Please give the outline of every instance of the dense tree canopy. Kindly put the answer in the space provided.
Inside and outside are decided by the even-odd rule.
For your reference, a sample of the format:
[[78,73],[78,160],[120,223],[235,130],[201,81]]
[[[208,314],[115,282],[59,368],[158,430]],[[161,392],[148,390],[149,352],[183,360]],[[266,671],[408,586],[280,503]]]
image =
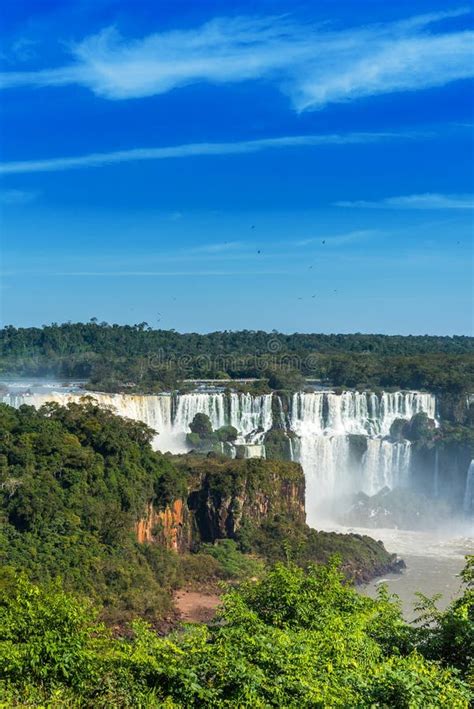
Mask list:
[[9,325],[0,332],[0,370],[5,374],[49,375],[89,379],[92,388],[112,391],[130,388],[144,392],[168,390],[176,387],[183,379],[197,377],[236,378],[249,377],[264,378],[272,388],[300,388],[303,376],[326,379],[336,386],[370,386],[416,388],[430,388],[437,391],[459,392],[474,388],[474,338],[463,336],[444,337],[424,336],[285,334],[274,332],[252,331],[179,334],[173,330],[152,330],[145,322],[133,326],[92,322],[46,326],[42,328],[15,328]]
[[306,571],[292,565],[278,564],[259,581],[249,581],[225,596],[219,622],[211,626],[192,626],[162,639],[141,622],[136,622],[129,638],[113,640],[102,625],[97,624],[89,604],[66,594],[58,587],[40,589],[23,578],[16,580],[3,576],[0,603],[0,691],[7,705],[49,705],[54,696],[55,706],[118,707],[309,707],[370,707],[466,709],[473,696],[468,685],[472,661],[472,639],[473,606],[471,589],[433,623],[418,630],[405,624],[397,604],[382,590],[378,600],[367,599],[345,585],[335,563],[310,568]]
[[[0,403],[0,559],[3,565],[25,570],[33,580],[62,578],[65,587],[86,594],[104,605],[109,616],[120,618],[138,614],[158,619],[170,608],[171,590],[183,583],[188,573],[205,581],[227,575],[220,556],[199,549],[202,541],[213,541],[232,534],[238,559],[242,551],[259,553],[262,559],[281,559],[285,536],[290,528],[296,536],[301,562],[326,559],[332,550],[340,550],[349,574],[364,571],[370,575],[390,563],[390,555],[374,541],[347,537],[347,545],[341,544],[342,535],[324,535],[308,530],[301,516],[296,520],[278,491],[293,482],[300,484],[303,478],[301,468],[294,463],[258,460],[231,460],[222,456],[165,456],[152,450],[150,443],[153,432],[143,424],[117,416],[86,397],[80,404],[72,403],[65,407],[50,403],[39,410],[24,405],[18,409]],[[175,554],[163,543],[137,543],[137,522],[145,518],[150,504],[155,512],[168,508],[178,499],[187,507],[191,488],[195,523],[188,525],[193,538],[183,551],[197,550],[197,554]],[[244,490],[252,506],[258,494],[273,500],[275,511],[280,517],[277,525],[266,519],[243,519],[238,534],[232,533],[231,526],[218,524],[230,504],[230,516],[234,520]],[[235,435],[233,427],[225,427],[212,434],[211,446]],[[151,535],[157,542],[160,538],[160,521],[155,520]],[[299,501],[293,502],[300,513]]]
[[50,403],[38,411],[26,405],[17,410],[0,404],[0,557],[3,563],[27,570],[32,577],[44,579],[62,576],[67,587],[86,593],[115,609],[144,611],[154,608],[161,612],[168,603],[166,590],[176,572],[174,559],[160,547],[143,548],[135,542],[134,527],[150,500],[159,508],[185,491],[185,480],[168,459],[152,450],[150,444],[152,431],[143,424],[117,417],[91,400],[82,404],[70,404],[67,408]]
[[[467,708],[472,695],[468,685],[473,675],[474,641],[473,565],[470,560],[464,573],[465,593],[442,614],[431,599],[420,599],[421,626],[414,628],[403,621],[399,606],[382,591],[378,601],[361,596],[345,582],[351,565],[375,569],[386,554],[378,543],[366,537],[318,533],[282,512],[257,524],[255,519],[243,520],[235,539],[226,539],[220,544],[203,544],[197,554],[178,555],[157,544],[138,544],[134,526],[151,500],[158,511],[187,494],[190,479],[205,480],[203,500],[207,511],[216,511],[219,500],[229,500],[239,489],[271,499],[276,473],[287,474],[287,485],[297,482],[302,473],[296,464],[271,461],[232,461],[216,455],[164,457],[150,448],[151,430],[142,424],[119,417],[90,400],[62,407],[51,403],[41,408],[0,406],[0,702],[1,706],[167,707],[333,707]],[[189,579],[207,583],[212,578],[247,580],[227,593],[217,624],[178,629],[164,638],[138,617],[154,621],[170,608],[170,590]],[[335,550],[345,557],[344,577],[330,554]],[[265,560],[281,560],[265,571]],[[259,551],[259,557],[243,554],[242,550]],[[311,565],[313,559],[328,561],[328,565]],[[114,638],[110,626],[121,631]]]

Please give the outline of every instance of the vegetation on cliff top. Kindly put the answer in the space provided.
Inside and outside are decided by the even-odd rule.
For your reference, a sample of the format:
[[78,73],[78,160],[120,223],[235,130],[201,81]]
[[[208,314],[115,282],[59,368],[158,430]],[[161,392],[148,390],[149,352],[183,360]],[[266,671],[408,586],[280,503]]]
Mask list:
[[72,404],[65,408],[51,403],[38,411],[25,405],[18,410],[0,405],[0,556],[2,563],[26,570],[33,579],[63,577],[66,588],[91,596],[119,614],[131,610],[144,613],[156,609],[161,613],[170,603],[166,589],[174,582],[177,571],[172,555],[158,546],[140,547],[134,539],[134,524],[143,514],[149,499],[162,508],[172,497],[182,495],[186,489],[185,480],[165,457],[152,451],[150,444],[152,433],[145,425],[120,418],[91,401],[82,405]]
[[[184,499],[190,508],[193,548],[198,550],[201,543],[231,536],[236,540],[235,552],[259,552],[263,558],[276,558],[264,539],[274,531],[263,527],[278,518],[281,523],[307,533],[303,520],[304,477],[298,464],[256,460],[231,460],[218,456],[166,456],[153,451],[150,444],[152,431],[143,424],[122,418],[99,406],[92,400],[63,407],[50,403],[39,410],[26,406],[17,409],[0,404],[0,559],[3,565],[25,570],[31,579],[47,581],[62,577],[65,588],[88,596],[104,605],[107,617],[117,620],[139,614],[158,619],[170,609],[170,590],[183,584],[187,576],[205,581],[210,576],[229,577],[223,561],[205,549],[197,554],[178,555],[159,544],[138,544],[134,525],[145,515],[149,502],[159,511],[177,499]],[[341,549],[346,563],[364,563],[354,556],[354,544]],[[381,546],[379,550],[381,565],[391,559]],[[312,560],[325,558],[315,551]]]
[[[358,595],[343,579],[379,572],[392,561],[381,545],[368,537],[320,533],[305,526],[302,507],[304,479],[300,466],[280,461],[230,460],[217,454],[170,456],[153,452],[150,443],[153,432],[143,424],[119,417],[89,399],[78,405],[11,408],[0,404],[0,702],[5,706],[135,707],[314,706],[469,707],[474,651],[473,562],[465,570],[466,592],[444,613],[439,612],[430,598],[420,601],[423,624],[417,629],[404,623],[399,608],[383,591],[377,601]],[[162,638],[144,620],[154,621],[170,610],[170,590],[190,579],[199,582],[217,578],[233,580],[254,577],[225,595],[222,612],[216,625],[187,627]],[[138,544],[134,527],[150,502],[159,510],[186,496],[199,552],[178,555],[157,544]],[[343,576],[331,559],[335,551],[341,552]],[[202,545],[204,528],[219,543]],[[109,625],[120,623],[120,637],[113,637]],[[311,566],[313,560],[330,562],[328,566]],[[277,563],[265,573],[264,560]]]

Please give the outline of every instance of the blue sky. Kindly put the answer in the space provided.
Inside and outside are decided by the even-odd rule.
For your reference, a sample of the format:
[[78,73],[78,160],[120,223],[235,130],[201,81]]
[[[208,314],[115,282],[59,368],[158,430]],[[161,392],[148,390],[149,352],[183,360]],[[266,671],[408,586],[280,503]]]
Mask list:
[[1,138],[1,311],[3,324],[30,325],[92,318],[122,323],[147,321],[152,326],[188,331],[249,328],[288,331],[472,334],[473,141],[472,88],[473,15],[465,5],[433,1],[388,3],[383,0],[280,2],[73,0],[19,0],[4,7],[0,50]]

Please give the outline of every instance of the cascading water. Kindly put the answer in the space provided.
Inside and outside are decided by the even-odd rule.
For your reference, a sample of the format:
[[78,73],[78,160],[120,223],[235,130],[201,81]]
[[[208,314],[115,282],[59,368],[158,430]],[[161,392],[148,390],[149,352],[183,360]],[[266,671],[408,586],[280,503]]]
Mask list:
[[[254,396],[249,394],[220,392],[152,395],[147,396],[95,393],[91,394],[101,405],[110,407],[122,416],[142,421],[158,432],[153,444],[156,449],[178,453],[187,451],[186,438],[190,424],[197,412],[208,415],[214,429],[227,425],[233,425],[239,433],[236,444],[248,446],[245,456],[264,456],[264,436],[272,427],[285,428],[297,437],[289,438],[291,459],[302,463],[306,478],[308,516],[311,521],[312,510],[337,494],[362,491],[372,495],[384,486],[393,487],[408,484],[410,471],[410,445],[408,441],[396,442],[386,439],[395,419],[408,419],[420,412],[425,412],[429,418],[435,419],[435,397],[429,394],[418,392],[371,393],[345,392],[341,394],[325,392],[296,392],[285,407],[279,398],[273,403],[273,394]],[[63,404],[80,400],[82,394],[53,391],[43,394],[5,395],[3,401],[17,407],[26,403],[38,407],[50,400]],[[355,464],[352,446],[354,437],[365,446]],[[474,491],[474,466],[471,485]]]
[[405,486],[409,483],[411,451],[410,443],[406,441],[393,443],[380,438],[368,438],[367,443],[367,450],[362,459],[362,477],[360,489],[371,496],[384,487],[392,488]]
[[[391,488],[406,485],[409,481],[411,450],[409,441],[395,442],[383,439],[390,433],[390,427],[396,419],[408,419],[420,412],[425,412],[430,419],[435,417],[435,399],[432,395],[418,392],[406,392],[384,393],[380,396],[368,393],[344,392],[340,395],[326,392],[298,393],[292,397],[289,419],[291,430],[299,436],[299,450],[295,458],[302,463],[306,479],[308,515],[310,520],[315,508],[339,493],[352,493],[360,490],[371,495],[386,486]],[[359,463],[355,465],[351,453],[350,436],[363,436],[366,441],[367,448]]]
[[435,451],[434,472],[433,481],[433,497],[438,499],[439,495],[439,453],[437,448]]
[[[110,408],[123,417],[142,421],[157,432],[153,446],[158,450],[179,453],[187,451],[186,434],[190,431],[189,426],[197,412],[208,415],[214,430],[226,425],[234,426],[239,433],[237,444],[261,444],[265,433],[273,426],[272,413],[272,395],[253,396],[249,394],[237,393],[193,393],[178,395],[166,394],[141,396],[137,395],[94,393],[91,396],[102,406]],[[38,408],[47,402],[53,401],[64,405],[71,402],[78,402],[86,395],[79,393],[67,393],[54,392],[46,394],[12,394],[1,397],[2,401],[16,407],[26,403]]]
[[463,510],[465,515],[472,519],[474,515],[474,460],[472,460],[467,473],[465,491],[463,503]]
[[338,434],[380,435],[384,436],[389,434],[392,423],[397,419],[409,419],[419,412],[425,412],[431,420],[435,418],[435,399],[433,395],[419,392],[406,392],[384,393],[380,396],[368,393],[344,392],[339,395],[333,393],[321,392],[306,393],[298,392],[292,397],[291,418],[293,430],[309,426],[314,434],[329,431]]

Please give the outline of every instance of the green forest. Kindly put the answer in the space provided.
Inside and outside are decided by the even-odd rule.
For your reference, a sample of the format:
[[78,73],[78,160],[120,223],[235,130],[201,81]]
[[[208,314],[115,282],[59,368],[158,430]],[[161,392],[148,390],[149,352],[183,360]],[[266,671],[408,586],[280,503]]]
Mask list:
[[[214,453],[170,456],[151,450],[152,431],[142,424],[121,418],[88,399],[62,407],[52,403],[41,408],[0,406],[0,706],[37,707],[420,707],[469,707],[474,674],[474,559],[468,559],[463,576],[464,594],[445,611],[438,611],[434,599],[419,597],[419,625],[404,622],[398,601],[381,587],[377,601],[362,596],[353,588],[352,581],[389,570],[395,562],[379,543],[366,537],[315,532],[304,523],[304,477],[298,464],[271,460],[230,460]],[[163,618],[171,618],[173,590],[190,584],[225,585],[221,608],[211,624],[184,625],[174,622],[164,631]],[[161,513],[180,508],[177,502],[185,501],[177,548],[171,548]],[[140,541],[136,524],[149,517],[154,514],[147,541]]]
[[[254,568],[253,557],[241,557],[243,551],[271,561],[284,559],[288,553],[302,562],[327,560],[333,552],[341,553],[343,564],[351,576],[381,572],[390,565],[390,555],[371,539],[315,532],[304,524],[304,475],[299,464],[260,460],[232,460],[215,454],[170,456],[153,451],[150,444],[153,432],[144,425],[115,415],[92,400],[79,404],[47,404],[39,410],[24,405],[18,409],[0,404],[0,494],[1,506],[0,551],[2,563],[25,572],[34,580],[52,580],[60,576],[66,589],[83,593],[101,604],[108,618],[120,622],[137,612],[152,621],[158,620],[171,608],[171,591],[191,576],[201,582],[229,576],[229,569],[220,567],[218,559],[230,555],[245,568]],[[180,520],[183,537],[180,556],[169,549],[159,512],[189,497],[188,518]],[[150,536],[157,544],[138,544],[136,526],[151,505],[156,512]],[[224,555],[208,545],[221,539],[229,541]],[[268,514],[259,513],[259,497],[267,497]],[[225,525],[218,525],[226,507],[230,511]]]
[[132,325],[100,323],[94,319],[88,323],[54,324],[40,328],[16,328],[9,325],[0,331],[0,373],[4,375],[47,376],[88,380],[90,388],[105,391],[134,391],[145,393],[181,388],[186,378],[215,378],[222,379],[255,378],[260,380],[250,390],[297,389],[304,385],[305,377],[329,381],[333,386],[429,389],[439,393],[460,394],[474,388],[474,338],[465,336],[420,336],[294,334],[289,335],[276,332],[250,331],[181,334],[173,330],[156,330],[143,323]]
[[1,689],[5,706],[162,707],[332,707],[467,708],[473,696],[471,690],[474,634],[473,621],[473,567],[471,561],[464,571],[465,592],[444,614],[432,609],[430,601],[420,599],[421,626],[415,628],[403,622],[397,603],[382,590],[377,601],[362,596],[346,585],[335,563],[302,569],[294,565],[278,563],[258,580],[245,582],[223,595],[221,612],[213,625],[191,625],[162,638],[144,621],[134,620],[126,637],[113,637],[88,601],[64,592],[59,585],[37,586],[24,578],[1,573],[0,627]]

